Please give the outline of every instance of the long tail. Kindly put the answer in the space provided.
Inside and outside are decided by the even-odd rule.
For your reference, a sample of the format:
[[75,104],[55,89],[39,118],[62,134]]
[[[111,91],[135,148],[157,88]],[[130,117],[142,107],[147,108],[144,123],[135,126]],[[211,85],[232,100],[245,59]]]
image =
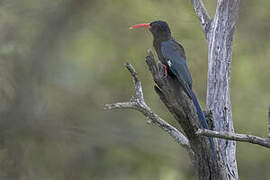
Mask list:
[[[197,114],[199,118],[201,121],[203,128],[208,129],[209,129],[209,127],[206,120],[204,115],[202,111],[195,95],[193,91],[191,90],[193,89],[190,89],[191,97],[194,104],[196,108],[197,112]],[[211,148],[214,154],[215,154],[215,151],[213,139],[211,137],[207,137],[209,138]]]

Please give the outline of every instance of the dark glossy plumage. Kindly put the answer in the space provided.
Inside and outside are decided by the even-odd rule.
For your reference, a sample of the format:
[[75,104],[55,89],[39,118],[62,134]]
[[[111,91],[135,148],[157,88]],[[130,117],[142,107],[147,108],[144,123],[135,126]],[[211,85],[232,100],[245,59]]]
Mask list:
[[161,54],[163,62],[164,63],[168,66],[170,71],[175,75],[183,87],[185,91],[189,96],[190,98],[192,97],[191,93],[192,85],[192,81],[190,73],[186,64],[185,56],[184,54],[184,50],[180,44],[176,42],[173,38],[170,38],[169,40],[161,42]]
[[[150,30],[152,33],[154,38],[153,45],[161,62],[168,67],[169,71],[176,77],[186,93],[192,100],[196,108],[198,117],[201,121],[203,128],[209,129],[207,122],[194,93],[192,90],[192,79],[190,73],[186,64],[186,58],[184,48],[171,36],[171,32],[167,23],[163,21],[155,21],[150,24],[151,26]],[[214,146],[212,138],[209,138],[212,150]]]

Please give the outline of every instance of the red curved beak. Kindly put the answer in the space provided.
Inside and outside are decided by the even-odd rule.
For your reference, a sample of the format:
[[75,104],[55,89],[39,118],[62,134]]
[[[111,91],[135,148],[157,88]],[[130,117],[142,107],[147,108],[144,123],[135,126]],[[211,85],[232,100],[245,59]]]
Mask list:
[[147,29],[151,28],[151,27],[149,23],[142,23],[144,24],[140,24],[134,25],[130,27],[129,28],[129,29],[133,29],[141,27],[149,28]]

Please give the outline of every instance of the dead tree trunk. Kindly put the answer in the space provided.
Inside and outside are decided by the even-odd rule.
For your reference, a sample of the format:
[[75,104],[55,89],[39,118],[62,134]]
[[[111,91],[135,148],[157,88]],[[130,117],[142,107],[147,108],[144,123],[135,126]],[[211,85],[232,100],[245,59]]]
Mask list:
[[[154,114],[144,101],[141,85],[132,66],[128,64],[126,65],[133,77],[136,91],[136,96],[128,102],[111,104],[106,105],[106,109],[124,108],[137,110],[144,114],[153,124],[156,124],[171,135],[178,143],[188,150],[196,171],[200,180],[207,180],[211,179],[218,180],[238,180],[238,175],[235,152],[235,142],[224,140],[215,141],[216,153],[210,149],[208,138],[196,134],[197,130],[201,128],[200,120],[198,118],[195,107],[190,99],[186,95],[176,80],[170,77],[164,78],[162,66],[154,60],[153,54],[149,53],[146,59],[147,64],[156,84],[155,90],[168,109],[179,123],[184,131],[183,134]],[[234,31],[239,9],[239,4],[240,0],[218,0],[215,17],[211,20],[201,0],[190,0],[199,19],[207,41],[208,47],[208,63],[209,69],[208,73],[207,94],[207,110],[212,112],[213,118],[214,129],[218,131],[227,131],[234,132],[232,118],[230,100],[230,68],[232,57],[232,43]]]
[[[217,5],[216,14],[214,18],[211,22],[207,36],[208,50],[208,71],[207,94],[207,100],[206,104],[207,110],[211,111],[213,115],[214,123],[215,130],[219,131],[234,132],[232,117],[231,105],[230,98],[230,74],[231,70],[232,50],[232,44],[236,21],[238,16],[239,6],[240,0],[219,0]],[[218,140],[218,145],[220,150],[222,154],[222,159],[227,170],[228,174],[228,179],[238,179],[238,174],[236,158],[236,145],[235,141],[222,140]]]
[[[195,11],[199,19],[207,41],[208,47],[208,71],[207,94],[207,100],[206,104],[207,110],[212,112],[213,116],[214,129],[218,131],[234,132],[232,117],[230,98],[230,78],[232,54],[232,44],[235,27],[238,16],[240,0],[218,0],[215,17],[211,20],[201,0],[191,0]],[[234,141],[222,140],[218,140],[218,147],[221,152],[221,156],[228,173],[228,179],[238,179],[238,175],[236,157],[235,150],[236,152],[236,144]]]

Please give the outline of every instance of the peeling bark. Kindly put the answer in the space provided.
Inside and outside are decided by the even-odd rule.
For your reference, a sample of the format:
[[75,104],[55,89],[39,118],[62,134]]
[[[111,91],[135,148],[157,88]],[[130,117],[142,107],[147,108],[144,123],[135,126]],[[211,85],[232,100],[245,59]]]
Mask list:
[[[207,36],[208,50],[208,71],[207,94],[207,100],[206,104],[207,110],[213,112],[214,126],[216,131],[234,132],[232,117],[231,105],[230,98],[230,75],[231,71],[232,51],[232,44],[236,21],[238,16],[239,6],[240,0],[219,0],[217,5],[216,14],[212,21],[209,33]],[[222,153],[222,158],[229,173],[228,179],[238,179],[238,174],[236,158],[236,143],[232,141],[218,139],[218,145]]]

